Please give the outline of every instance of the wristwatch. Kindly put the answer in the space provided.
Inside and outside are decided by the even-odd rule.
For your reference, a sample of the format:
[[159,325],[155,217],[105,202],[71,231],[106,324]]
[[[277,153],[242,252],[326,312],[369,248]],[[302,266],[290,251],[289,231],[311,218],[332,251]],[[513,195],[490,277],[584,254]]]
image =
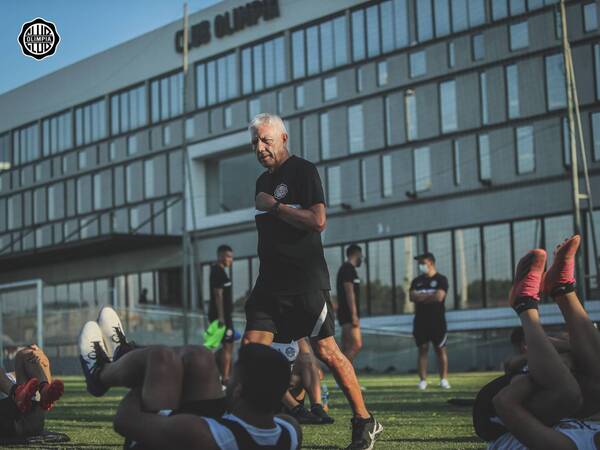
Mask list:
[[280,202],[276,200],[276,202],[271,208],[269,211],[271,214],[277,215],[277,214],[279,210]]

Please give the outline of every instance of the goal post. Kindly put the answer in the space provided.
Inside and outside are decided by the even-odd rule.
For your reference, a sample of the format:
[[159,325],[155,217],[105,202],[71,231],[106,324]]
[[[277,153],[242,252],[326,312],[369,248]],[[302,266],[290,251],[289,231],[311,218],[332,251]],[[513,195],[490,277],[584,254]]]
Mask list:
[[[18,311],[11,311],[7,304],[7,298],[11,293],[15,293],[35,289],[35,302],[36,344],[44,349],[43,303],[43,290],[44,284],[42,279],[33,279],[9,283],[0,284],[0,366],[4,368],[5,342],[5,329],[4,324],[5,316],[12,314],[18,315]],[[24,315],[27,313],[23,311]]]

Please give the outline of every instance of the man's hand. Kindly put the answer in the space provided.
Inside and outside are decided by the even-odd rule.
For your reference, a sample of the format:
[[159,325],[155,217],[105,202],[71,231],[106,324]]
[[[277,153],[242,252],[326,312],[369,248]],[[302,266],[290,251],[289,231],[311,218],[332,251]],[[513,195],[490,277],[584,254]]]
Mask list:
[[264,211],[269,211],[277,203],[274,197],[264,192],[260,192],[255,199],[255,206],[257,210]]
[[353,316],[352,314],[352,319],[351,323],[353,328],[359,328],[360,324],[360,321],[357,315],[355,313]]

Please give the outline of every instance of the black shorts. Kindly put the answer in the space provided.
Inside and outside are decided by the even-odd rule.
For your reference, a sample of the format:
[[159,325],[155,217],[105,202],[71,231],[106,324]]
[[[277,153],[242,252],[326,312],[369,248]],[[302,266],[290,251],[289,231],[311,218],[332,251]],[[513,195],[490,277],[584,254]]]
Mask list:
[[308,293],[287,295],[271,294],[262,289],[255,287],[245,305],[246,317],[246,331],[264,331],[279,334],[279,338],[287,342],[305,337],[322,339],[334,335],[335,327],[329,295],[329,291],[325,290],[312,291]]
[[435,346],[439,348],[445,347],[447,342],[447,326],[444,320],[434,320],[432,321],[421,321],[419,322],[415,321],[413,327],[413,334],[417,346],[421,346],[430,342]]
[[0,438],[11,438],[16,437],[17,433],[15,422],[21,418],[22,416],[18,410],[14,401],[8,397],[4,399],[0,400]]
[[349,307],[338,307],[337,316],[338,321],[341,327],[342,325],[348,324],[352,322],[352,316],[348,308]]

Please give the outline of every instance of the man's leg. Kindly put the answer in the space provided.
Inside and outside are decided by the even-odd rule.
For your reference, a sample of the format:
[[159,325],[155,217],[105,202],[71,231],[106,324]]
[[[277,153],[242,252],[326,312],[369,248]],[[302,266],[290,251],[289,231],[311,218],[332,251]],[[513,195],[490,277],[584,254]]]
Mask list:
[[183,364],[183,388],[181,402],[182,406],[189,403],[207,400],[223,399],[224,395],[222,385],[219,379],[219,371],[215,363],[213,354],[203,346],[188,346],[175,349],[182,360]]
[[299,350],[299,354],[294,369],[297,368],[301,375],[302,383],[308,394],[312,405],[321,404],[321,389],[319,373],[319,369],[317,365],[316,359],[311,349],[310,344],[306,338],[298,340]]
[[125,387],[132,388],[142,386],[142,405],[145,410],[154,411],[165,409],[174,409],[179,408],[182,391],[184,370],[182,359],[173,349],[162,346],[151,346],[132,351],[122,356],[118,361],[106,364],[102,369],[99,376],[100,382],[106,387]]
[[418,345],[418,374],[421,381],[426,381],[427,377],[428,353],[429,347],[428,343]]
[[52,380],[49,361],[45,354],[35,345],[31,345],[17,352],[15,359],[15,373],[17,384],[22,384],[32,378],[37,378],[40,383],[46,382],[50,383]]
[[441,380],[448,380],[448,362],[447,349],[445,346],[441,347],[436,346],[434,347],[437,358],[439,375]]
[[360,327],[356,327],[351,324],[353,323],[347,323],[342,325],[342,350],[344,354],[351,363],[362,348],[362,339]]
[[227,384],[230,377],[232,367],[233,355],[233,342],[226,342],[222,344],[221,361],[221,371],[222,381],[225,386]]
[[334,338],[330,336],[322,339],[312,338],[311,342],[315,355],[329,367],[338,385],[341,389],[349,402],[355,417],[366,419],[371,417],[366,407],[354,368],[350,362],[344,355],[339,348]]

